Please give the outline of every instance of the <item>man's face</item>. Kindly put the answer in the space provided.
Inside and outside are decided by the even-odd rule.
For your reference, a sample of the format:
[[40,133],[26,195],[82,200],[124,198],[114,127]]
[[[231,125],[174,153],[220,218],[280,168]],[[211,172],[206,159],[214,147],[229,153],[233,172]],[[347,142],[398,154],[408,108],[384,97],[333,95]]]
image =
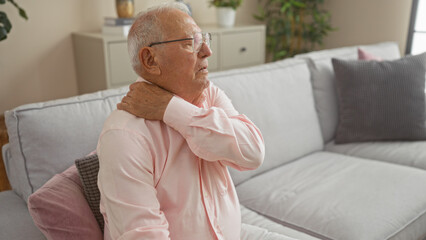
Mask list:
[[[193,51],[191,40],[180,41],[153,46],[158,53],[157,58],[161,72],[157,84],[167,90],[173,93],[189,102],[194,103],[200,96],[205,88],[209,87],[208,73],[207,69],[208,63],[207,59],[212,53],[209,47],[203,43],[199,51]],[[163,29],[164,39],[161,41],[166,41],[193,37],[194,33],[201,32],[201,30],[190,16],[183,12],[177,10],[173,10],[160,16],[160,20],[163,24]]]

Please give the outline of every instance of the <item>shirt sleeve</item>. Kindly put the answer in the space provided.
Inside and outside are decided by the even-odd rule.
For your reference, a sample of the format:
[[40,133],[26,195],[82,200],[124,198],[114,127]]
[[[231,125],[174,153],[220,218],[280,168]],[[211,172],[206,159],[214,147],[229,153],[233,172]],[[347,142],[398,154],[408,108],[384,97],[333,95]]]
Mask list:
[[228,97],[222,91],[217,88],[212,88],[208,97],[212,103],[212,107],[206,109],[195,106],[178,97],[174,96],[168,105],[163,119],[165,123],[173,128],[181,134],[186,140],[190,148],[194,154],[203,159],[209,161],[219,161],[224,164],[239,170],[250,170],[258,167],[263,163],[265,149],[263,139],[260,131],[246,116],[238,114]]
[[154,167],[153,158],[143,137],[132,132],[120,129],[116,130],[109,130],[102,134],[99,141],[97,150],[100,161],[100,167],[98,177],[98,184],[101,194],[101,202],[108,219],[108,226],[112,239],[128,240],[137,239],[169,239],[168,223],[163,212],[160,209],[160,205],[156,195],[153,172]]

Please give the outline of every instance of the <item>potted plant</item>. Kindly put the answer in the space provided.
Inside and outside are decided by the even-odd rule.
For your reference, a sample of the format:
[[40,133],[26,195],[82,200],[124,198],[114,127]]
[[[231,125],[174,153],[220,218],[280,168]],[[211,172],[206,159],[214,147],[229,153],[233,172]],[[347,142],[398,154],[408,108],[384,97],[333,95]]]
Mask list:
[[[10,21],[5,12],[1,11],[0,12],[0,41],[5,40],[12,27],[12,25]],[[21,17],[27,20],[28,20],[28,18],[25,11],[13,0],[7,0],[7,2],[9,2],[18,10]],[[0,4],[5,4],[6,2],[6,0],[0,0]]]
[[234,26],[235,22],[236,10],[241,4],[243,0],[214,0],[210,1],[211,6],[215,6],[217,9],[217,17],[219,26],[224,27],[230,27]]
[[282,0],[264,1],[258,0],[260,6],[258,14],[254,16],[256,19],[265,23],[267,28],[266,39],[266,46],[268,54],[268,59],[274,61],[293,56],[297,54],[313,50],[317,45],[321,45],[325,36],[331,31],[335,30],[330,23],[330,14],[321,7],[325,0]]

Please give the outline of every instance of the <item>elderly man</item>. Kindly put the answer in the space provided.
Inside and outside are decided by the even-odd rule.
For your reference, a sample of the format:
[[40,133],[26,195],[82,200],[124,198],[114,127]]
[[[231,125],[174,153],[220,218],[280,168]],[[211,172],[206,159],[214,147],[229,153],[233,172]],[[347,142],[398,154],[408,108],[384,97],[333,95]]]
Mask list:
[[208,81],[207,59],[212,53],[210,47],[211,34],[203,33],[188,13],[184,4],[169,3],[139,14],[129,33],[128,40],[129,52],[134,69],[141,78],[130,87],[130,91],[106,121],[98,143],[97,152],[100,159],[100,168],[98,182],[101,194],[101,208],[105,221],[105,239],[195,239],[199,240],[218,239],[235,240],[240,239],[241,219],[238,198],[227,167],[243,170],[255,169],[261,165],[264,155],[264,143],[260,132],[250,120],[236,111],[224,93]]

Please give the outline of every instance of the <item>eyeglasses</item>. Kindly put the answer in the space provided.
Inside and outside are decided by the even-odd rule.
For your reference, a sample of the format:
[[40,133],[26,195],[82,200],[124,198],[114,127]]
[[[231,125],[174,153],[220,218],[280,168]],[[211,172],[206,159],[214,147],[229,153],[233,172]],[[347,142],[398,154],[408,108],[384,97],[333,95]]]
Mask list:
[[159,42],[155,42],[150,44],[149,47],[156,45],[167,43],[182,41],[192,40],[192,48],[193,52],[197,52],[198,53],[201,49],[203,43],[205,43],[210,49],[211,43],[211,34],[209,33],[195,33],[192,38],[188,38],[172,40],[168,41]]

